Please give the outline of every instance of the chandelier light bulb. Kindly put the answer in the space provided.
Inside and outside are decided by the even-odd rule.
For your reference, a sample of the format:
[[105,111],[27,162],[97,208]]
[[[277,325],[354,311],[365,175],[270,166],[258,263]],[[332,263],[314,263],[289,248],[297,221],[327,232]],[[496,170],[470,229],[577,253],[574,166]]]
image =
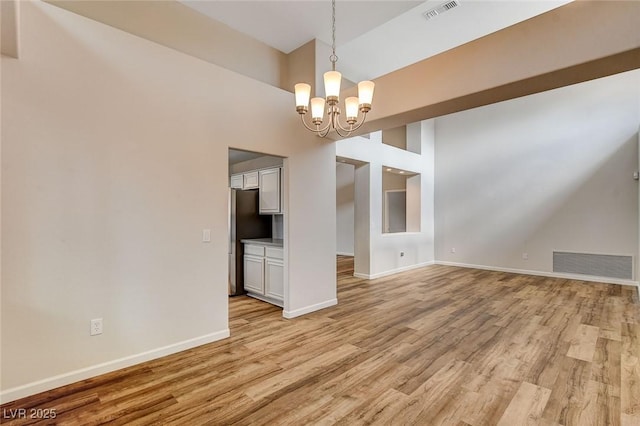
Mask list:
[[375,84],[371,81],[362,81],[358,83],[358,90],[359,102],[361,106],[364,105],[368,106],[370,110],[372,102]]
[[345,100],[345,109],[346,113],[347,121],[350,125],[349,121],[352,120],[355,124],[358,114],[358,105],[359,101],[357,97],[347,97]]
[[314,124],[318,124],[322,123],[324,114],[325,98],[315,97],[311,99],[311,108],[312,120]]
[[299,83],[295,85],[295,94],[296,106],[297,108],[304,107],[306,112],[306,108],[308,108],[310,96],[311,88],[310,84],[303,83]]
[[325,95],[328,101],[329,98],[338,98],[340,93],[341,79],[341,73],[337,71],[329,71],[324,74]]

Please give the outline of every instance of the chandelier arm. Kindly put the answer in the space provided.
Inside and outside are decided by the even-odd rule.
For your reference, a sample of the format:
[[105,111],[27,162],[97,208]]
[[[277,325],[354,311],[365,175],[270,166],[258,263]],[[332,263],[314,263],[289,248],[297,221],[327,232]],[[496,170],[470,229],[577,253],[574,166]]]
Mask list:
[[[319,125],[316,131],[319,135],[323,133],[324,133],[325,136],[328,134],[332,126],[331,124],[331,120],[329,120],[324,128],[320,129]],[[323,137],[325,137],[324,136],[320,136]]]
[[317,130],[313,128],[308,125],[304,118],[304,114],[300,114],[301,120],[301,121],[306,129],[311,131],[313,132],[317,132]]
[[[328,129],[330,128],[330,123],[329,123],[322,129],[320,129],[318,125],[316,128],[310,127],[307,123],[304,118],[304,114],[300,114],[301,120],[303,124],[306,129],[318,134],[319,135],[321,135],[321,133],[326,131],[325,135],[328,133]],[[320,136],[323,137],[325,137],[324,136]]]
[[[340,126],[341,127],[336,127],[335,130],[338,135],[343,138],[348,137],[351,133],[352,132],[348,130],[343,128]],[[345,131],[347,133],[342,133],[341,130]]]
[[339,118],[339,117],[336,113],[335,118],[335,120],[333,128],[338,135],[343,138],[348,136],[352,132],[348,129],[345,129],[341,124]]
[[366,121],[366,117],[367,113],[365,112],[363,112],[362,121],[356,125],[357,126],[351,128],[351,132],[358,130],[364,123]]
[[328,135],[331,130],[336,128],[335,125],[336,115],[332,109],[331,109],[327,111],[328,122],[326,126],[322,131],[318,133],[319,136],[324,138]]
[[328,126],[321,132],[317,132],[318,136],[323,138],[327,136],[329,133],[332,127]]
[[341,125],[340,121],[337,116],[336,119],[336,128],[338,128],[343,131],[348,132],[349,135],[353,130],[354,130],[353,125],[349,125],[349,128],[346,128]]
[[[339,122],[337,119],[337,121],[338,127],[342,130],[346,132],[349,132],[345,135],[347,136],[351,134],[351,133],[359,129],[364,123],[366,119],[366,112],[362,112],[362,121],[359,122],[356,126],[350,125],[351,126],[347,129],[343,127],[342,126]],[[338,132],[341,136],[346,137],[344,136]]]

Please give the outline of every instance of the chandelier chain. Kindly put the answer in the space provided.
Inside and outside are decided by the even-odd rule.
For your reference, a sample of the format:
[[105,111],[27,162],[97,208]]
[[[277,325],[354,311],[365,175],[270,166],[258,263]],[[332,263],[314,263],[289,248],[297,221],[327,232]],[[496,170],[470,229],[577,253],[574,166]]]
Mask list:
[[332,0],[332,55],[330,56],[330,60],[332,64],[332,70],[335,71],[338,58],[336,54],[336,39],[335,35],[336,29],[335,19],[336,13],[336,0]]

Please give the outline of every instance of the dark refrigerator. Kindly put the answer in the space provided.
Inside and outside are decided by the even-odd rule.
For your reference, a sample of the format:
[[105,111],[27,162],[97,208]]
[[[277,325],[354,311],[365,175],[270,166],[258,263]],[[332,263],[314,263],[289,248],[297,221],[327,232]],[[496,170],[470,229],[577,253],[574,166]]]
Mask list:
[[230,189],[229,216],[229,295],[233,296],[245,294],[244,288],[243,265],[244,248],[241,239],[272,238],[272,219],[271,215],[259,215],[259,205],[258,190],[248,190]]

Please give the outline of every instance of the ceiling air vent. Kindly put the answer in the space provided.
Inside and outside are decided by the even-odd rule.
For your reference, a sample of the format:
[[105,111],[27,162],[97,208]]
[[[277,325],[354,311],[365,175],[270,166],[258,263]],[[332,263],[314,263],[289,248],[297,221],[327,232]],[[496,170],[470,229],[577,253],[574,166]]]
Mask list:
[[452,9],[459,6],[460,2],[457,0],[453,0],[448,2],[444,3],[437,7],[429,10],[423,13],[423,15],[427,20],[432,19],[439,15]]

